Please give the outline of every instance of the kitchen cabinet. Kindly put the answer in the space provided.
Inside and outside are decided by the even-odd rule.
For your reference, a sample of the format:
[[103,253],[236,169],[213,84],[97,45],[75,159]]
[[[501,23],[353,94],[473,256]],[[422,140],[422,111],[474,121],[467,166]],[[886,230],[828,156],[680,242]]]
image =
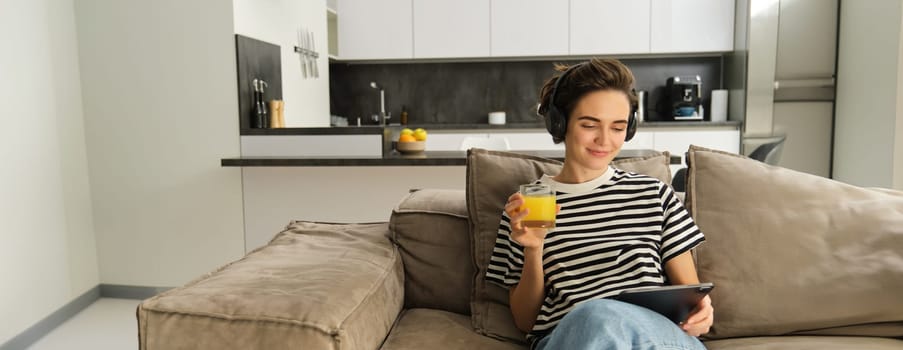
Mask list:
[[570,0],[570,55],[612,54],[641,54],[650,52],[650,0],[633,0],[629,1],[615,0]]
[[658,130],[654,131],[654,149],[658,151],[667,151],[673,155],[681,156],[681,165],[671,165],[673,175],[678,168],[686,167],[685,154],[691,145],[695,145],[732,153],[739,154],[740,148],[740,131],[734,128],[722,130],[688,130],[684,129],[664,130]]
[[464,139],[468,137],[481,138],[485,138],[490,135],[486,133],[470,132],[472,133],[442,133],[435,131],[429,133],[429,135],[426,141],[426,150],[431,151],[456,151],[460,150],[461,145]]
[[[413,0],[413,51],[415,59],[424,58],[449,58],[486,57],[490,56],[490,2],[483,0]],[[390,17],[377,18],[380,23],[392,20],[395,16]]]
[[649,149],[656,150],[654,140],[655,133],[651,131],[642,130],[638,130],[637,132],[631,140],[623,144],[622,149]]
[[[680,164],[671,165],[672,174],[687,164],[684,157],[691,144],[732,153],[740,153],[740,130],[733,126],[717,127],[708,127],[696,129],[688,128],[645,128],[641,126],[634,138],[623,145],[622,149],[667,151],[673,155],[681,157]],[[497,131],[485,133],[431,133],[427,141],[427,150],[435,151],[444,150],[458,150],[463,139],[468,136],[473,137],[506,138],[512,151],[537,151],[564,150],[564,144],[554,144],[548,133],[543,131]]]
[[507,140],[511,150],[535,150],[539,151],[560,150],[564,150],[564,143],[558,144],[553,143],[550,133],[543,131],[538,132],[516,132],[494,133],[489,134],[489,138],[503,138]]
[[369,135],[241,135],[241,156],[246,157],[310,157],[314,156],[381,157],[383,150],[383,136],[379,134]]
[[337,42],[339,58],[345,60],[376,59],[413,59],[413,32],[412,7],[411,0],[342,0],[337,2],[337,27],[338,35]]
[[735,1],[720,0],[498,0],[343,0],[337,2],[338,59],[343,60],[415,59],[548,56],[557,57],[595,55],[687,53],[700,52],[727,52],[733,50]]
[[651,0],[651,53],[715,52],[728,51],[733,51],[734,25],[734,1],[718,0]]
[[541,56],[559,56],[568,55],[569,35],[569,0],[491,0],[490,16],[491,30],[491,56],[496,57]]
[[[740,131],[735,127],[730,126],[720,127],[708,127],[700,129],[676,128],[645,128],[641,126],[634,138],[623,145],[622,149],[650,149],[660,151],[667,151],[674,155],[683,157],[691,144],[733,153],[739,153],[740,141]],[[554,144],[549,134],[545,130],[525,131],[453,132],[454,131],[441,132],[437,131],[431,132],[425,148],[430,151],[452,151],[459,150],[462,142],[466,137],[485,138],[506,138],[511,151],[535,151],[564,150],[564,144]]]

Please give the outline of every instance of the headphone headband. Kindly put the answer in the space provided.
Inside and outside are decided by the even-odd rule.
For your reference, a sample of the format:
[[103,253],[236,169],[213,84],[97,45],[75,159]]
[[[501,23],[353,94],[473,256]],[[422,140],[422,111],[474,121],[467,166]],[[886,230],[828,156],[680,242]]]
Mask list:
[[[567,128],[567,122],[568,116],[564,114],[562,110],[558,108],[555,102],[557,95],[557,91],[560,85],[571,72],[577,68],[587,63],[582,61],[581,63],[570,66],[557,78],[550,93],[548,104],[545,109],[544,119],[546,128],[553,137],[556,143],[564,140]],[[628,124],[625,137],[625,142],[631,140],[635,134],[637,129],[636,110],[636,105],[631,103],[631,110],[628,119]]]
[[566,69],[558,78],[553,86],[549,99],[549,104],[548,108],[553,108],[557,109],[556,105],[555,100],[557,96],[557,91],[560,85],[564,80],[568,74],[577,68],[585,64],[586,63],[580,63],[571,66]]

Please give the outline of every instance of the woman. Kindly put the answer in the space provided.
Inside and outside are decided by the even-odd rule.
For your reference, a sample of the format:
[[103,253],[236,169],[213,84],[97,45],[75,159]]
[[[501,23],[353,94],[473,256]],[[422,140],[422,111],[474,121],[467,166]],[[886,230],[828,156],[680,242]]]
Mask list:
[[633,91],[634,77],[627,67],[614,59],[593,59],[570,68],[556,67],[562,74],[547,81],[541,91],[540,109],[555,143],[565,143],[565,159],[561,172],[554,176],[545,175],[536,182],[551,185],[557,195],[558,211],[555,230],[528,228],[521,223],[528,211],[520,209],[524,199],[518,192],[510,196],[505,208],[486,279],[509,288],[511,310],[517,327],[528,334],[527,339],[535,349],[705,349],[696,336],[707,333],[714,320],[710,297],[705,297],[691,312],[687,320],[679,325],[648,309],[609,299],[623,290],[645,286],[699,283],[690,250],[704,241],[704,237],[669,187],[657,179],[612,168],[610,163],[635,130],[636,120],[630,120],[636,97]]

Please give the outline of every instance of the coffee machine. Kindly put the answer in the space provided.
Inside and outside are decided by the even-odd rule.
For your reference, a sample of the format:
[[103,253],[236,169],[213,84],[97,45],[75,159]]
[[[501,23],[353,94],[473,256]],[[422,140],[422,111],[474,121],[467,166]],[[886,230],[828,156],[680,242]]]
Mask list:
[[699,75],[694,76],[676,76],[668,78],[666,82],[665,97],[667,110],[664,116],[665,120],[679,121],[692,120],[703,120],[704,115],[701,102],[702,86],[702,81]]

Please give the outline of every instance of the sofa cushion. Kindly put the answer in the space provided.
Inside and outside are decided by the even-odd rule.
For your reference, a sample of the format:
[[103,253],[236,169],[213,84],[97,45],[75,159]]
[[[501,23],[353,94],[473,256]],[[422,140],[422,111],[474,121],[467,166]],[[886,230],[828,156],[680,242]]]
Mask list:
[[402,263],[397,251],[389,239],[388,224],[324,224],[294,221],[268,244],[249,253],[244,257],[181,287],[167,291],[141,303],[138,310],[140,348],[144,350],[181,349],[378,349],[396,319],[402,307]]
[[768,337],[760,337],[740,338],[708,341],[703,342],[708,350],[847,350],[851,349],[862,350],[890,350],[903,348],[903,341],[887,338],[842,336],[772,336]]
[[[485,277],[491,254],[497,235],[502,212],[507,199],[513,193],[517,191],[520,184],[528,183],[539,178],[544,174],[555,175],[559,173],[562,165],[559,161],[538,157],[507,152],[472,149],[468,152],[466,186],[467,208],[471,224],[473,258],[477,269],[475,276],[471,308],[473,327],[482,334],[503,339],[525,342],[525,334],[516,328],[508,304],[508,291],[502,287],[486,282]],[[612,166],[629,171],[648,175],[658,178],[667,184],[670,180],[669,153],[655,153],[647,157],[623,159],[613,162]]]
[[903,336],[903,300],[900,296],[903,289],[903,192],[857,187],[828,179],[766,164],[741,156],[692,146],[689,152],[687,206],[700,229],[706,234],[707,244],[696,250],[700,279],[717,285],[712,294],[716,321],[708,338],[773,335],[803,332],[810,334]]
[[470,314],[469,302],[474,270],[471,258],[469,227],[465,199],[465,192],[461,190],[445,190],[425,189],[411,193],[393,210],[390,221],[390,227],[404,263],[405,308],[430,308],[450,311],[466,315]]
[[526,345],[493,339],[473,332],[469,316],[443,311],[431,309],[410,309],[403,312],[394,328],[393,328],[381,350],[421,350],[425,349],[446,350],[527,350]]

